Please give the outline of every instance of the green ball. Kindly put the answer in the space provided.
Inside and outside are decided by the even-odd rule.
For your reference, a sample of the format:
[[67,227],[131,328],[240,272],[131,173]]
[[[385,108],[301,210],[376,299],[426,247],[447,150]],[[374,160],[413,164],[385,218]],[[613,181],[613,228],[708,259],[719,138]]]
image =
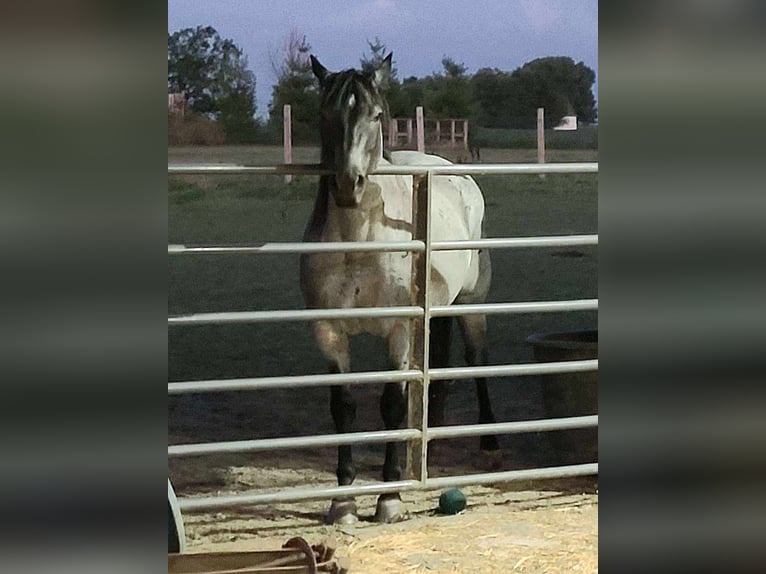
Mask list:
[[444,514],[457,514],[466,508],[466,497],[459,489],[453,488],[442,493],[439,499],[439,511]]

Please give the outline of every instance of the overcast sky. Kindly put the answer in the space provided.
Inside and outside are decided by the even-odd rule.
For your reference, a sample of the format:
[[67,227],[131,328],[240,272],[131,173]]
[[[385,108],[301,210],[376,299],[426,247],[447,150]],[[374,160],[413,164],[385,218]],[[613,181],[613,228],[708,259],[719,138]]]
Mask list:
[[280,49],[292,28],[305,34],[313,52],[329,70],[358,67],[360,58],[368,49],[367,41],[378,37],[394,54],[394,62],[400,79],[410,76],[422,77],[441,70],[441,60],[445,55],[466,66],[470,74],[485,66],[510,71],[532,59],[548,56],[569,56],[577,62],[583,61],[598,74],[598,51],[597,0],[477,0],[473,1],[427,0],[168,0],[168,31],[173,32],[182,28],[211,25],[225,38],[230,38],[243,49],[256,76],[257,113],[262,116],[266,114],[275,78],[271,68],[269,54]]

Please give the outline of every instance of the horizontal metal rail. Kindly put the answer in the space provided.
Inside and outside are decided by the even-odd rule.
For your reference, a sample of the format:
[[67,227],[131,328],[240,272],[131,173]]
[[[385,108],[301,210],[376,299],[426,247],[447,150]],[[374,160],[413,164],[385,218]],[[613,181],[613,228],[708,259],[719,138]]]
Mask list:
[[278,242],[266,243],[258,245],[236,246],[189,246],[174,244],[168,245],[168,255],[203,254],[207,255],[260,254],[285,254],[351,252],[388,252],[405,251],[422,252],[425,248],[425,244],[421,241],[401,241],[399,242],[287,242],[282,243]]
[[585,299],[583,300],[501,303],[467,304],[457,305],[431,306],[430,311],[432,317],[455,316],[460,316],[478,314],[484,314],[538,313],[549,312],[578,311],[598,310],[598,299]]
[[[354,252],[394,252],[401,251],[422,252],[425,248],[423,241],[400,241],[396,242],[272,242],[254,245],[228,245],[219,246],[211,245],[189,246],[178,244],[168,244],[168,255],[189,255],[193,254],[214,255],[284,254]],[[489,238],[473,240],[460,240],[431,242],[432,251],[446,251],[470,249],[522,248],[541,247],[591,246],[598,244],[598,235],[570,235],[566,236],[538,236],[507,238]]]
[[181,511],[193,511],[249,505],[271,504],[342,497],[384,494],[415,490],[421,486],[419,481],[413,480],[401,480],[403,481],[379,482],[347,486],[307,488],[298,488],[275,492],[264,493],[206,497],[187,497],[178,499],[178,506]]
[[389,318],[404,318],[421,317],[424,313],[423,308],[412,306],[401,306],[397,307],[373,307],[351,308],[276,310],[188,314],[168,317],[168,326],[185,326],[194,325],[252,323],[298,321],[358,319]]
[[[423,316],[423,309],[415,306],[401,306],[399,307],[377,307],[280,310],[204,313],[172,316],[168,318],[168,326],[184,326],[210,324],[261,323],[268,322],[358,319],[381,318],[418,317]],[[437,306],[431,307],[431,316],[435,317],[486,314],[532,313],[598,310],[598,299],[505,303],[475,304]]]
[[418,429],[404,429],[347,433],[341,433],[330,435],[319,435],[262,439],[179,445],[168,446],[168,457],[194,456],[218,453],[237,453],[284,449],[315,447],[328,447],[349,444],[360,444],[410,440],[421,438],[421,433]]
[[546,247],[592,246],[598,244],[598,234],[584,234],[582,235],[542,236],[535,236],[504,238],[488,238],[467,240],[434,241],[431,245],[432,251],[439,251],[465,249],[525,248]]
[[533,469],[527,469],[499,472],[430,478],[426,480],[425,488],[436,488],[455,487],[524,480],[536,480],[594,475],[598,473],[598,463],[587,463],[585,464],[571,465]]
[[189,393],[197,393],[254,390],[262,390],[283,388],[330,386],[335,385],[370,384],[408,381],[422,377],[422,370],[390,370],[388,371],[371,371],[367,372],[288,376],[192,381],[168,383],[168,395],[175,395]]
[[[354,373],[307,375],[192,381],[187,381],[168,383],[168,393],[172,395],[213,392],[261,390],[281,388],[291,388],[359,384],[374,384],[392,382],[402,382],[418,379],[423,376],[422,371],[413,369],[400,371],[377,371]],[[506,376],[520,376],[550,374],[561,374],[597,370],[598,359],[525,364],[466,367],[455,367],[430,369],[430,380],[444,380]]]
[[[331,320],[406,317],[422,317],[423,308],[412,306],[399,307],[372,307],[325,309],[307,309],[206,313],[173,316],[168,318],[168,326],[183,326],[209,324],[256,323],[269,322]],[[586,299],[584,300],[528,302],[454,305],[438,306],[431,307],[431,316],[435,317],[486,314],[532,313],[598,310],[598,299]]]
[[408,480],[388,482],[376,482],[359,485],[331,487],[299,488],[276,492],[223,496],[178,498],[179,509],[183,511],[197,511],[238,506],[283,503],[339,497],[373,495],[418,490],[437,489],[453,486],[462,486],[524,480],[536,480],[593,475],[598,474],[598,463],[584,464],[467,475],[461,476],[429,478],[424,485],[415,480]]
[[478,378],[508,376],[520,376],[550,374],[558,374],[589,371],[598,370],[598,359],[585,360],[524,364],[500,365],[469,367],[445,368],[431,368],[429,372],[431,380],[447,380],[471,378]]
[[[168,457],[196,456],[211,454],[252,452],[282,449],[319,448],[350,444],[366,444],[419,439],[422,433],[416,429],[407,428],[394,430],[374,431],[291,437],[174,445],[168,446]],[[486,424],[462,425],[429,428],[428,440],[495,434],[512,434],[528,432],[540,432],[592,427],[598,425],[598,415]]]
[[[369,175],[424,175],[430,172],[434,175],[489,175],[594,173],[598,172],[598,162],[573,162],[571,163],[561,163],[491,164],[398,165],[379,166]],[[168,175],[330,175],[335,172],[318,164],[284,164],[272,166],[252,166],[221,164],[177,164],[168,166]]]
[[593,427],[598,425],[598,415],[583,416],[510,422],[485,424],[447,426],[439,427],[428,427],[428,440],[487,435],[492,434],[512,434],[532,432],[540,432]]

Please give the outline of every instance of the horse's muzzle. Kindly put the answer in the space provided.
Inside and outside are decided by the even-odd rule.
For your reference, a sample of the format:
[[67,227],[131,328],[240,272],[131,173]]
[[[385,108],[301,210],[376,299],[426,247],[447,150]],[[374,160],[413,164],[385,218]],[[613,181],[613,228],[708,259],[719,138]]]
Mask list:
[[357,207],[361,200],[363,194],[366,181],[365,177],[361,175],[355,176],[350,176],[344,175],[342,176],[336,176],[336,189],[334,195],[335,202],[338,207],[350,208]]

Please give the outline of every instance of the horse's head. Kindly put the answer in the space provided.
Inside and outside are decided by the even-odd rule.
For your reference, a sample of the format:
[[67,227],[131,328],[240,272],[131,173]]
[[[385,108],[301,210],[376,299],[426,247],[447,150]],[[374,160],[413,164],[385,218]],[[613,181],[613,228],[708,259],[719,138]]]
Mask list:
[[335,73],[329,72],[312,54],[311,59],[312,69],[321,86],[321,111],[320,130],[322,150],[322,163],[335,171],[335,186],[331,189],[336,204],[341,207],[356,207],[360,202],[368,174],[375,169],[382,154],[383,144],[382,125],[388,114],[387,104],[380,91],[390,75],[392,54],[388,54],[378,69],[367,73],[352,69]]

